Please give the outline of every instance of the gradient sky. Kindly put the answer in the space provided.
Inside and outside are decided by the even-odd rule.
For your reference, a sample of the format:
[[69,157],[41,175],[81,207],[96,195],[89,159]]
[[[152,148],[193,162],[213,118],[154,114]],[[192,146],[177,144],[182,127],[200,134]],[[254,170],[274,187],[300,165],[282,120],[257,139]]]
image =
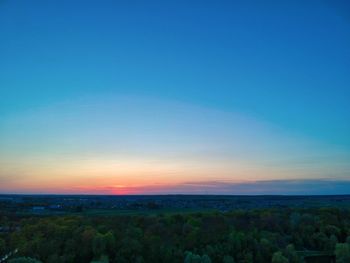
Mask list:
[[350,194],[350,4],[346,1],[73,1],[69,0],[51,1],[0,0],[0,193],[77,193],[106,194],[156,194],[179,193],[218,194]]

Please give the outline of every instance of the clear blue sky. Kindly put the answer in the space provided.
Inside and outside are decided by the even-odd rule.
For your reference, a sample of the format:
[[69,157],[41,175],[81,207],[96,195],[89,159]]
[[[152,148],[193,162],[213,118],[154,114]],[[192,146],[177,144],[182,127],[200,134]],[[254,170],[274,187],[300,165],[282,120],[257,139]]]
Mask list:
[[[88,174],[107,174],[101,192],[109,187],[108,177],[116,188],[139,189],[145,192],[159,182],[163,190],[173,184],[178,187],[188,182],[242,181],[246,174],[264,170],[261,175],[249,178],[254,181],[275,180],[349,180],[350,141],[350,4],[345,1],[18,1],[2,0],[0,5],[0,161],[5,168],[0,169],[0,181],[14,191],[42,191],[39,179],[46,175],[47,185],[55,183],[59,165],[49,158],[66,158],[75,164],[64,168],[80,176],[76,180],[49,190],[53,192],[75,191],[92,192],[90,187],[81,183],[84,174],[79,167],[86,165],[75,159],[89,151],[88,164],[96,163]],[[112,162],[120,163],[135,179],[127,183],[118,167],[113,167]],[[149,172],[140,179],[130,167],[142,167]],[[172,172],[190,179],[174,182],[170,180]],[[160,180],[149,179],[159,165]],[[32,184],[22,185],[15,179],[23,176]],[[199,167],[201,163],[214,162],[213,166]],[[311,158],[313,164],[306,168],[299,163],[310,163]],[[218,177],[207,175],[203,170],[210,171]],[[35,155],[38,166],[31,159]],[[189,159],[194,161],[188,164],[184,161]]]

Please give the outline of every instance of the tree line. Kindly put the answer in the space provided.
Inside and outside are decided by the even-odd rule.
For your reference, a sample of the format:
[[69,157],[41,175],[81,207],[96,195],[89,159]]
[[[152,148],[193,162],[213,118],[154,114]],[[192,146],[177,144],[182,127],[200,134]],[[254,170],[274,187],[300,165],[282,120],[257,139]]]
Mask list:
[[350,211],[346,209],[327,208],[315,209],[292,209],[281,208],[277,209],[243,210],[228,212],[209,212],[186,214],[172,214],[116,216],[83,216],[9,217],[4,215],[0,216],[0,225],[16,230],[6,233],[0,233],[0,255],[4,255],[18,248],[17,256],[7,262],[13,263],[38,262],[53,263],[86,262],[115,262],[120,263],[133,262],[140,263],[144,262],[227,263],[291,263],[312,262],[313,256],[318,256],[317,262],[334,262],[341,263],[350,262]]

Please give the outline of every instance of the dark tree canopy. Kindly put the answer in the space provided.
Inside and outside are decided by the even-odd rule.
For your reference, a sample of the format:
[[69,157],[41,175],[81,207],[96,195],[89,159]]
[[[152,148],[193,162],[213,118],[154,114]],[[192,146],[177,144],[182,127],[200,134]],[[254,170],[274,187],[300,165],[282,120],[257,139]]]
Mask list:
[[325,262],[335,257],[337,263],[350,263],[350,211],[345,209],[321,208],[296,209],[281,208],[277,209],[241,210],[230,212],[195,212],[197,213],[143,215],[85,216],[14,216],[10,219],[4,216],[0,216],[0,223],[4,226],[9,225],[15,230],[0,234],[0,252],[4,255],[18,250],[11,258],[10,263],[33,262],[57,263],[92,262],[135,262],[144,263],[148,262],[223,263],[299,263],[306,262],[313,257],[323,258]]

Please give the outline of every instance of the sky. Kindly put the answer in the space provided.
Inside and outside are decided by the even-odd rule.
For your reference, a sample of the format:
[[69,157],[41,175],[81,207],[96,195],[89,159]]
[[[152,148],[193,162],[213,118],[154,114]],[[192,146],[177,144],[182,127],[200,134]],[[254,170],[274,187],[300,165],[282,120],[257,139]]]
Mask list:
[[81,194],[350,194],[350,4],[345,1],[137,1],[0,0],[0,193]]

